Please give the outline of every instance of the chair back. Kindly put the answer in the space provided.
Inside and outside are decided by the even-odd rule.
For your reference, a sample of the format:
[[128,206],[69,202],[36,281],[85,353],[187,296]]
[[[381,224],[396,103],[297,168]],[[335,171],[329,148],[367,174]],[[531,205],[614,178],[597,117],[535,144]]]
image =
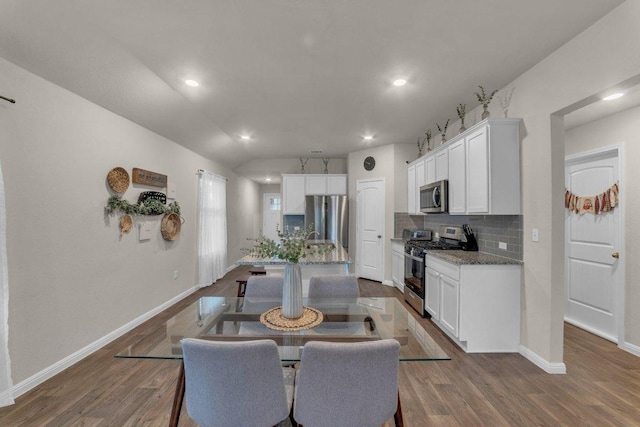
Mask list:
[[275,341],[267,340],[237,342],[218,342],[195,339],[184,339],[182,343],[186,385],[185,393],[187,410],[190,417],[202,427],[232,426],[272,426],[287,418],[289,412],[283,374]]
[[297,371],[294,404],[294,419],[306,427],[325,427],[340,426],[363,427],[380,426],[393,416],[397,409],[398,395],[398,365],[400,344],[395,340],[389,339],[372,342],[344,343],[313,341],[307,343],[304,347],[299,370]]
[[283,276],[250,276],[247,281],[245,292],[245,298],[282,298],[283,290]]
[[343,275],[325,275],[323,276],[314,276],[310,278],[309,287],[309,298],[356,298],[360,297],[360,294],[357,276]]

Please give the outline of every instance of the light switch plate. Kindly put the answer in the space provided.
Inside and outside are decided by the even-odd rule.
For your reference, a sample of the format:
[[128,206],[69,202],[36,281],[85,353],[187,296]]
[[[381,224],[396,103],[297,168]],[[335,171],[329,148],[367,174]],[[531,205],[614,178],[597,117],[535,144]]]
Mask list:
[[176,193],[177,193],[175,185],[170,182],[168,182],[167,185],[167,198],[170,199],[176,199]]
[[499,249],[503,250],[507,250],[507,243],[505,242],[499,242]]
[[537,242],[539,241],[539,232],[537,228],[533,228],[532,231],[532,241]]

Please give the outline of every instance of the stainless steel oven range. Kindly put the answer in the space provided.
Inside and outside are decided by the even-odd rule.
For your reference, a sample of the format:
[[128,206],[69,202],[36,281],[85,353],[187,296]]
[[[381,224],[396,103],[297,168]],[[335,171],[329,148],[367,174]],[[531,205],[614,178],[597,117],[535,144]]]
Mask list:
[[428,316],[424,309],[425,289],[425,255],[427,251],[433,250],[477,250],[477,245],[472,249],[466,244],[467,240],[467,231],[470,235],[470,239],[475,243],[471,229],[467,226],[439,226],[439,240],[432,240],[432,234],[431,230],[417,230],[409,231],[405,230],[403,237],[408,239],[404,248],[404,290],[405,300],[423,317]]

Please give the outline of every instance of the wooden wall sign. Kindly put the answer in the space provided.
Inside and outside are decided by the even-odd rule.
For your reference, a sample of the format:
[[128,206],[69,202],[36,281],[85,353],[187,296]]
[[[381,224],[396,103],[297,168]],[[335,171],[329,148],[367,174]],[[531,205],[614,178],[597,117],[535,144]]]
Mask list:
[[133,168],[132,175],[132,182],[135,183],[152,186],[159,187],[167,187],[167,176],[165,175],[137,168]]

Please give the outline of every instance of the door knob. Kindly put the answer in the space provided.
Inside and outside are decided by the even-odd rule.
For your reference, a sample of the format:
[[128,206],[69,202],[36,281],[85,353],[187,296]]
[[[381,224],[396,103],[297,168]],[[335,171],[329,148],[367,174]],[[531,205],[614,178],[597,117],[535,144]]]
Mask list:
[[381,235],[377,235],[377,238],[381,239],[379,238],[383,237]]
[[615,259],[619,258],[619,252],[615,252],[610,255],[614,258],[617,258]]

